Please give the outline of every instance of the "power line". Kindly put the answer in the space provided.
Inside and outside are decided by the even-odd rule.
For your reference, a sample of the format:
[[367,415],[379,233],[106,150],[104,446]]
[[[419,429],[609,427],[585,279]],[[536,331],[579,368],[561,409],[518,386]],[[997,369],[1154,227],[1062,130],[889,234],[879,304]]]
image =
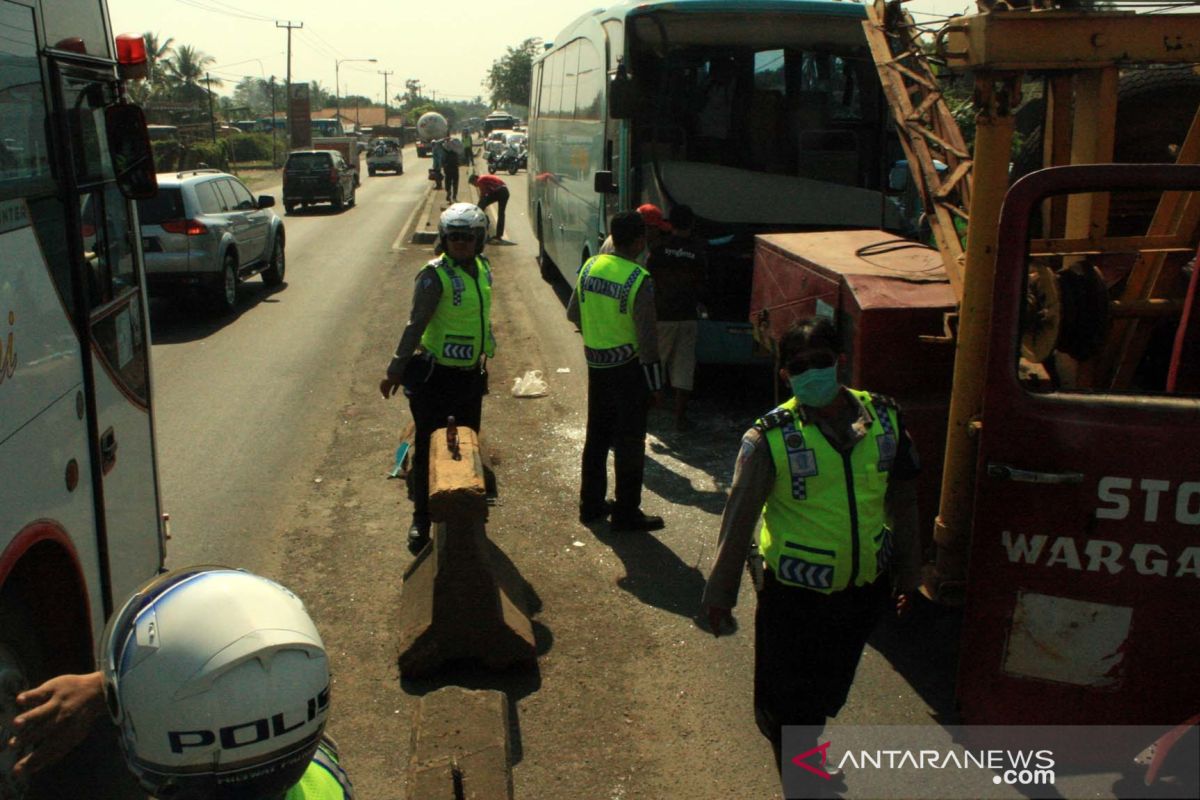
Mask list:
[[250,20],[267,22],[272,21],[271,18],[254,15],[240,11],[231,11],[207,5],[197,0],[176,0],[178,3],[201,10],[230,17]]

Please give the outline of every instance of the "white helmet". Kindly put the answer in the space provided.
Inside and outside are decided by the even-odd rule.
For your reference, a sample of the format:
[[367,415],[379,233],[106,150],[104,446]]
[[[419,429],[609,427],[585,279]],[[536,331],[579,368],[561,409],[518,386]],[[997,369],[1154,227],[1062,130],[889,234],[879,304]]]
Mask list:
[[311,761],[325,725],[329,702],[329,670],[321,638],[299,599],[281,585],[247,572],[214,565],[174,570],[147,583],[112,617],[102,638],[100,651],[109,709],[119,727],[127,764],[150,795],[173,800],[254,800],[281,795],[298,782]]
[[441,247],[444,251],[446,247],[445,235],[453,231],[468,231],[474,233],[476,237],[476,246],[475,251],[477,255],[482,252],[489,226],[489,220],[485,212],[474,204],[462,202],[453,204],[441,214],[438,228]]

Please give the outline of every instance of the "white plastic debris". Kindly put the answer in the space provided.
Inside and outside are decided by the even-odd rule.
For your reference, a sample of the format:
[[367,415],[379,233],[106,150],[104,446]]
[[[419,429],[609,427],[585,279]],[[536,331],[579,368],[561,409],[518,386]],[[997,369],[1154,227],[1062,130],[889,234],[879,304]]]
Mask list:
[[544,380],[540,370],[528,370],[522,376],[515,378],[511,394],[515,397],[523,397],[528,398],[545,396],[548,391],[548,386]]

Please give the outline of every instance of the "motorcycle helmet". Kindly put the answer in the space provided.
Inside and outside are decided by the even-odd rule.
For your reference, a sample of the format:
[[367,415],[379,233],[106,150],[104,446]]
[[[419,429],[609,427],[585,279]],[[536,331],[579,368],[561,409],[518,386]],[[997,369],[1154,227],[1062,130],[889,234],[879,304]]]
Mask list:
[[160,800],[258,800],[279,796],[300,781],[315,753],[325,725],[329,702],[329,670],[323,643],[301,600],[282,586],[252,573],[218,566],[199,566],[169,572],[145,584],[111,619],[100,641],[107,707],[119,728],[126,762],[145,790]]
[[446,235],[452,231],[469,231],[475,234],[476,240],[475,255],[482,253],[487,236],[489,225],[489,220],[485,212],[476,205],[466,202],[453,204],[441,214],[438,227],[440,248],[444,252],[446,248]]

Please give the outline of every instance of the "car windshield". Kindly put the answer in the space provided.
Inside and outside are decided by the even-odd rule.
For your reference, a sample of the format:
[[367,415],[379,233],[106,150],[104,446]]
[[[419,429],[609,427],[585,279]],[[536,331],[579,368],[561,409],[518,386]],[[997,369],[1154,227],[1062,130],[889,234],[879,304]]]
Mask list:
[[331,165],[331,159],[328,153],[292,153],[288,159],[286,169],[290,171],[309,171],[328,170]]
[[141,224],[159,224],[165,221],[185,218],[181,192],[179,188],[160,188],[154,197],[137,201],[138,218]]

